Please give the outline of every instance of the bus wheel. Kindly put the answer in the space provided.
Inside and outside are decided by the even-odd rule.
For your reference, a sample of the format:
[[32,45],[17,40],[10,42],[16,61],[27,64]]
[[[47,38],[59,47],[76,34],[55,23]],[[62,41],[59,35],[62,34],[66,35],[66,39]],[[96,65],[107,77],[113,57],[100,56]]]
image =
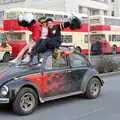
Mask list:
[[8,52],[6,52],[3,57],[3,62],[8,62],[10,59],[10,53]]

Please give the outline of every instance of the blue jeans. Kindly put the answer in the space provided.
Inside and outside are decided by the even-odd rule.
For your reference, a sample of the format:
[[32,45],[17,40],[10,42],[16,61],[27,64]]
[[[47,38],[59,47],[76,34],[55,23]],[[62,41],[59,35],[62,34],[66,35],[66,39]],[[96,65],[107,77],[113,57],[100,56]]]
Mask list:
[[37,49],[36,47],[36,52],[39,53],[47,51],[49,49],[50,50],[54,50],[55,48],[59,48],[60,44],[61,44],[61,40],[60,37],[56,37],[52,38],[49,38],[45,40],[41,43],[38,45],[36,45]]

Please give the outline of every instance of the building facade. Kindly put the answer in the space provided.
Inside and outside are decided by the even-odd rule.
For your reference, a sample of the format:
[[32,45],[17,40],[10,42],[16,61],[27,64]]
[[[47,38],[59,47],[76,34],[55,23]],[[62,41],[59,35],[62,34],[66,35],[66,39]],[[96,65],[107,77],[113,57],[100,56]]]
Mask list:
[[50,10],[55,10],[59,11],[72,12],[84,14],[96,15],[96,14],[115,16],[120,16],[120,10],[119,6],[120,4],[120,0],[83,0],[85,1],[81,0],[73,0],[75,1],[71,0],[0,0],[0,16],[1,18],[3,14],[2,11],[3,11],[10,8],[19,7],[32,8],[36,8]]
[[120,0],[108,0],[109,10],[108,10],[110,15],[113,16],[119,16],[120,18]]

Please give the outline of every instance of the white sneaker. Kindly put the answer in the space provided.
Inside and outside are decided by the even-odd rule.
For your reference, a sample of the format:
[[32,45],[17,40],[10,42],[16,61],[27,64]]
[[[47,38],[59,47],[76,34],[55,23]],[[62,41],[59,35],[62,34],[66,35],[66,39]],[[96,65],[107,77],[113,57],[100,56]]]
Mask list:
[[42,58],[40,58],[39,62],[42,63],[44,59]]
[[31,61],[31,57],[28,55],[21,61],[24,63],[29,63]]
[[21,64],[21,59],[16,58],[8,62],[13,63],[17,65]]

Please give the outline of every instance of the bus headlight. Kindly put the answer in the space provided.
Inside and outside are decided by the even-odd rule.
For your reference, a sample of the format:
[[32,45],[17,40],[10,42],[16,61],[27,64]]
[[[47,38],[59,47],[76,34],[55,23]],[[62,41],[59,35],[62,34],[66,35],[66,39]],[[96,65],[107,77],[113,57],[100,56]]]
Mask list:
[[8,94],[8,90],[9,90],[7,86],[5,85],[3,86],[2,86],[0,90],[1,96],[6,96]]

